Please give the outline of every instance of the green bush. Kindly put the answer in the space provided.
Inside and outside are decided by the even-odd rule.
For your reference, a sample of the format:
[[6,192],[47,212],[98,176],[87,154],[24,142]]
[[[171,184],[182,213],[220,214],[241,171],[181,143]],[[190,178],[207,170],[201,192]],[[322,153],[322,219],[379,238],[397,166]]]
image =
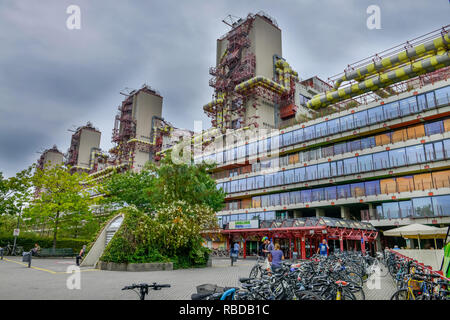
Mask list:
[[[53,238],[49,237],[41,237],[37,235],[33,234],[24,234],[17,238],[17,246],[22,246],[26,252],[32,249],[36,242],[42,248],[53,248]],[[56,245],[57,248],[72,248],[75,252],[79,252],[83,245],[87,245],[90,240],[82,239],[58,239]],[[9,235],[0,235],[0,247],[5,247],[9,242],[12,246],[14,242],[14,237]]]

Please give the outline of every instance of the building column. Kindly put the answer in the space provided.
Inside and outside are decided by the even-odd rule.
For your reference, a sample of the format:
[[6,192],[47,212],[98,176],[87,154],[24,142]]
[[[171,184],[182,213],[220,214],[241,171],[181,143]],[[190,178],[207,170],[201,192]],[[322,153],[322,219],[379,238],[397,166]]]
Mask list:
[[369,203],[369,216],[371,220],[375,220],[377,219],[377,215],[376,208],[372,203]]
[[[304,233],[301,237],[301,259],[305,260],[306,258],[306,246],[305,241],[305,237]],[[310,247],[311,249],[311,244]]]
[[246,259],[246,250],[247,246],[246,242],[246,238],[244,238],[243,241],[243,259]]
[[344,246],[343,237],[341,234],[339,238],[340,244],[340,249],[342,253],[344,250]]
[[383,250],[381,242],[380,236],[379,233],[376,239],[376,245],[377,251],[382,252]]
[[324,217],[325,215],[325,210],[321,208],[317,208],[315,209],[316,213],[316,217],[318,218],[320,217]]
[[361,231],[361,241],[360,239],[361,243],[361,250],[362,254],[365,254],[365,242],[364,235]]
[[348,207],[340,206],[341,214],[341,218],[343,219],[350,220],[350,211]]

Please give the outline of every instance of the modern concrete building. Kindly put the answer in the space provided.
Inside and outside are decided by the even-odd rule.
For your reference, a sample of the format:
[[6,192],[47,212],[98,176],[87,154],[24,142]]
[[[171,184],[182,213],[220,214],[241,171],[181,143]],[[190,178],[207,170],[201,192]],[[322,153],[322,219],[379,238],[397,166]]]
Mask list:
[[117,146],[109,151],[113,156],[113,162],[116,164],[125,164],[131,169],[137,171],[141,170],[147,161],[152,160],[154,156],[153,151],[156,144],[160,143],[157,139],[155,132],[161,122],[165,121],[161,118],[163,98],[160,94],[148,86],[144,85],[141,89],[132,91],[122,103],[119,109],[119,113],[116,117],[112,140]]
[[[450,224],[450,89],[448,81],[450,73],[449,37],[448,26],[348,66],[345,72],[325,82],[316,77],[300,81],[297,74],[281,56],[281,32],[273,19],[263,14],[256,14],[232,24],[232,30],[219,40],[217,46],[217,66],[209,71],[214,77],[210,83],[215,89],[214,100],[203,108],[212,119],[213,129],[194,136],[193,140],[203,144],[203,151],[194,155],[194,162],[213,161],[218,164],[212,176],[227,195],[224,210],[217,213],[221,231],[206,237],[212,247],[229,245],[234,241],[240,241],[247,255],[255,253],[262,234],[277,238],[284,250],[292,253],[293,247],[305,257],[315,252],[318,241],[326,237],[333,248],[362,249],[377,238],[376,246],[369,244],[372,251],[388,244],[388,240],[373,233],[373,225],[380,231],[414,222],[444,226]],[[269,136],[245,134],[260,128],[276,128]],[[227,144],[227,136],[242,134],[241,138]],[[213,141],[224,147],[210,147]],[[237,118],[242,125],[234,125]],[[405,246],[400,238],[398,245]]]
[[88,172],[92,170],[94,166],[94,158],[97,153],[101,152],[100,148],[101,132],[95,128],[93,126],[89,121],[85,126],[78,127],[72,136],[71,140],[71,144],[66,157],[66,164],[72,167],[72,172],[83,171]]
[[42,169],[46,169],[51,168],[57,165],[62,165],[64,161],[64,157],[63,153],[59,151],[56,145],[55,145],[50,149],[48,149],[43,152],[42,153],[37,163],[38,168]]

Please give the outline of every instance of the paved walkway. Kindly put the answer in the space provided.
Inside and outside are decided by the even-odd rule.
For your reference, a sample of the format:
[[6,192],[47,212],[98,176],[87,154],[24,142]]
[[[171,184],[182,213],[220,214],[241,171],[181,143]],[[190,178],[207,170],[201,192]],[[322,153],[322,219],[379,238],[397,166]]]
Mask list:
[[[66,269],[75,264],[73,259],[33,259],[32,268],[28,269],[26,264],[21,262],[21,258],[15,257],[7,257],[0,261],[0,299],[6,300],[11,299],[86,299],[90,300],[101,299],[115,300],[113,299],[137,299],[136,293],[129,291],[122,291],[121,288],[132,283],[154,282],[171,284],[171,288],[155,291],[151,291],[149,299],[190,299],[191,294],[196,292],[196,286],[207,283],[216,284],[220,286],[239,286],[238,278],[247,276],[255,262],[254,260],[240,260],[231,268],[229,259],[214,259],[212,268],[173,270],[175,271],[129,272],[103,271],[90,268],[81,268],[80,279],[80,289],[68,289],[66,282],[74,277]],[[380,289],[366,290],[366,299],[389,299],[394,291],[392,279],[388,276],[380,278]]]

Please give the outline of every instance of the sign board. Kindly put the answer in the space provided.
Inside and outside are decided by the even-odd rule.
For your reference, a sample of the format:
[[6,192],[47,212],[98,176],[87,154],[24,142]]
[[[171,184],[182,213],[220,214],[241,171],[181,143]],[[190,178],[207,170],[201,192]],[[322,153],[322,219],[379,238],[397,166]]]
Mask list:
[[258,229],[259,227],[259,220],[255,220],[257,219],[253,220],[235,221],[231,221],[229,224],[229,228],[230,230],[239,229]]
[[13,234],[13,236],[19,236],[20,230],[21,229],[14,229]]

